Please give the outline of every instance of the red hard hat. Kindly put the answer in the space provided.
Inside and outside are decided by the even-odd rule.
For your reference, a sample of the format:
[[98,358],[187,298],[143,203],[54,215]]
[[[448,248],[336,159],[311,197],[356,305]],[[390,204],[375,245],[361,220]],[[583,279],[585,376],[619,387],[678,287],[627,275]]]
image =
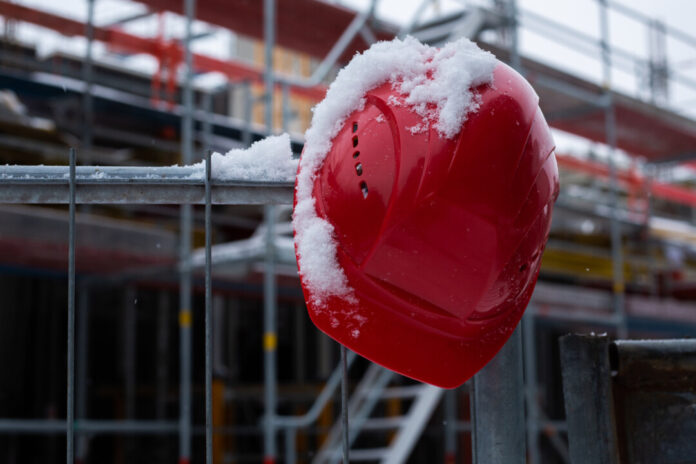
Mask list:
[[314,180],[312,193],[317,216],[331,223],[337,245],[337,259],[352,290],[352,297],[330,296],[317,300],[303,278],[302,283],[311,319],[323,332],[362,356],[409,377],[446,388],[460,386],[493,358],[515,329],[532,294],[550,227],[552,207],[558,192],[558,174],[550,131],[538,105],[538,97],[528,83],[510,67],[498,62],[493,73],[493,84],[477,87],[481,106],[470,114],[456,137],[446,140],[433,128],[414,132],[423,118],[395,100],[399,95],[388,82],[366,93],[365,107],[352,113],[336,137]]

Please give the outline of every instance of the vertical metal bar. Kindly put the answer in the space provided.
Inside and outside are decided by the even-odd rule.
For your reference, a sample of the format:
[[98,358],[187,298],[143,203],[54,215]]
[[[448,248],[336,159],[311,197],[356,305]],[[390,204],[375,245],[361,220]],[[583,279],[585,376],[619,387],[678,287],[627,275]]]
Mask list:
[[508,17],[509,25],[508,29],[510,36],[510,63],[513,68],[519,72],[521,72],[521,61],[519,53],[518,21],[517,0],[508,0]]
[[295,428],[289,426],[285,428],[285,453],[286,457],[285,462],[287,464],[296,464],[297,459],[296,456],[296,449],[295,445],[296,433]]
[[207,464],[212,464],[213,458],[213,433],[212,410],[212,302],[211,262],[212,264],[211,249],[211,237],[212,233],[211,218],[211,153],[209,149],[206,154],[205,167],[205,286],[205,412],[206,416],[205,423],[206,461]]
[[332,352],[333,340],[320,331],[315,331],[316,337],[317,337],[316,344],[317,345],[316,354],[317,376],[320,378],[325,378],[330,376],[333,370],[333,359]]
[[136,288],[131,284],[126,287],[123,302],[123,309],[122,330],[123,364],[125,399],[125,413],[126,419],[135,419],[136,371],[136,353],[137,349],[136,324],[136,311],[137,297]]
[[574,463],[616,464],[620,462],[617,443],[612,395],[611,369],[609,355],[609,339],[605,336],[566,335],[560,339],[560,349],[564,400],[567,419],[570,461]]
[[299,384],[305,383],[306,373],[306,342],[307,344],[305,325],[305,310],[303,302],[302,304],[296,304],[294,308],[294,328],[293,332],[294,336],[294,347],[295,381]]
[[75,349],[74,345],[75,327],[75,206],[75,178],[76,156],[75,149],[71,147],[69,156],[70,160],[69,175],[69,195],[70,199],[69,208],[69,251],[68,274],[68,307],[67,350],[67,421],[66,426],[67,430],[66,459],[67,464],[74,464],[74,390],[75,364],[74,359]]
[[531,304],[527,309],[522,321],[523,333],[525,382],[526,386],[527,414],[527,441],[529,457],[529,464],[539,464],[540,460],[538,441],[539,439],[538,434],[539,420],[537,396],[536,350],[535,339],[535,307]]
[[444,432],[445,464],[454,464],[456,457],[457,420],[457,389],[450,390],[447,390],[444,395],[444,404],[445,428]]
[[[519,462],[523,464],[526,460],[525,411],[524,407],[525,403],[522,349],[522,327],[518,326],[511,337],[493,362],[502,364],[509,363],[503,368],[508,370],[508,380],[514,389],[504,392],[508,397],[509,404],[513,409],[509,424],[511,428],[508,438],[500,434],[499,438],[507,439],[510,446],[508,451],[512,455],[506,456],[501,455],[501,462],[508,463]],[[523,73],[519,50],[518,17],[517,0],[508,0],[508,27],[510,42],[510,64],[518,72]],[[507,425],[499,422],[505,420],[502,416],[503,411],[496,411],[495,426],[499,429]],[[478,418],[490,418],[489,412],[479,410]],[[499,361],[495,361],[501,354],[505,357]],[[484,373],[481,380],[485,380],[488,374]],[[504,374],[505,371],[494,373],[494,375]],[[485,454],[480,445],[478,451]],[[493,462],[486,459],[480,462]],[[490,442],[489,446],[496,442]],[[477,436],[482,437],[482,433]]]
[[289,121],[292,116],[292,112],[290,108],[289,91],[289,85],[286,83],[282,83],[282,111],[281,109],[282,118],[281,125],[282,123],[282,131],[287,133]]
[[475,414],[473,418],[474,438],[474,464],[524,464],[526,460],[525,444],[524,399],[521,350],[521,334],[519,326],[501,350],[474,378],[474,406]]
[[264,52],[265,68],[264,72],[265,94],[265,122],[269,133],[273,132],[273,104],[274,82],[273,55],[275,40],[275,0],[264,0],[264,39],[265,47]]
[[242,142],[245,147],[247,147],[251,144],[252,140],[251,127],[254,101],[251,83],[248,81],[244,81],[242,88],[243,88],[243,95],[244,99],[243,106],[243,110],[244,128],[242,136]]
[[650,166],[646,174],[646,178],[644,186],[645,190],[646,206],[646,212],[644,228],[646,236],[648,252],[648,270],[650,278],[649,288],[651,296],[655,297],[658,296],[659,287],[657,262],[658,250],[657,242],[652,235],[650,226],[654,210],[654,196],[650,193],[653,180],[656,176],[655,166]]
[[95,0],[87,0],[87,20],[85,28],[85,36],[87,40],[87,44],[84,61],[82,67],[82,78],[85,85],[82,97],[82,112],[83,116],[82,121],[82,144],[83,162],[89,164],[89,158],[84,159],[84,155],[88,156],[92,146],[93,140],[93,132],[92,128],[93,122],[93,107],[92,103],[93,83],[93,56],[94,26]]
[[[180,304],[179,315],[180,337],[180,402],[179,437],[179,464],[189,464],[191,455],[191,399],[192,345],[192,291],[190,258],[191,250],[192,216],[192,206],[183,204],[180,208]],[[183,88],[183,99],[184,113],[182,119],[182,160],[184,164],[191,164],[193,160],[193,122],[192,57],[191,48],[192,25],[195,9],[195,0],[184,0],[184,9],[186,18],[184,43],[185,65]]]
[[[194,98],[192,85],[193,75],[193,62],[191,49],[192,35],[192,25],[195,13],[196,0],[184,0],[184,8],[186,19],[185,26],[184,49],[184,54],[185,68],[182,95],[184,110],[184,114],[182,120],[182,141],[187,142],[184,147],[184,157],[189,156],[193,156],[193,99]],[[191,162],[184,159],[187,164]]]
[[343,462],[345,464],[349,464],[349,445],[350,447],[349,434],[348,407],[348,387],[347,354],[347,350],[345,346],[341,344],[341,364],[342,368],[341,389],[341,409],[342,431],[342,440]]
[[264,280],[264,379],[265,387],[264,392],[265,410],[264,433],[264,464],[271,464],[275,462],[276,456],[275,431],[275,411],[277,399],[276,358],[277,347],[276,312],[275,252],[274,248],[275,228],[275,207],[266,204],[265,209],[266,237],[266,256]]
[[480,461],[477,460],[478,453],[477,446],[477,430],[476,426],[477,420],[477,411],[476,409],[477,403],[475,395],[475,376],[466,383],[468,391],[470,407],[470,421],[471,441],[472,463],[476,464]]
[[204,146],[210,148],[212,145],[212,129],[213,97],[213,91],[203,93],[202,99],[202,105],[204,112],[204,116],[202,122],[202,142]]
[[[131,283],[126,287],[123,302],[122,337],[124,389],[125,391],[125,416],[126,420],[133,420],[136,416],[136,355],[137,351],[136,318],[137,290]],[[128,440],[125,444],[125,459],[129,461],[134,459],[134,441]]]
[[656,105],[665,105],[669,103],[669,69],[667,57],[667,38],[666,27],[661,21],[653,19],[645,22],[648,36],[649,68],[649,81],[651,102]]
[[124,388],[126,393],[125,410],[126,419],[135,419],[135,369],[136,345],[137,341],[136,332],[136,319],[135,308],[137,295],[134,285],[128,285],[123,299],[123,315],[122,324],[123,334],[121,343],[123,347],[123,374],[125,382]]
[[[521,329],[519,326],[500,351],[473,379],[472,410],[472,439],[473,461],[478,464],[524,464],[526,460],[523,367]],[[517,18],[516,0],[507,0],[510,40],[510,61],[513,68],[520,71],[521,63],[518,47]]]
[[[212,331],[211,335],[212,339],[212,373],[217,375],[228,376],[232,370],[225,355],[225,345],[219,341],[225,340],[226,327],[230,319],[232,318],[227,309],[226,298],[222,295],[212,295]],[[211,270],[211,283],[212,281],[212,268]],[[228,332],[232,334],[235,332]]]
[[[87,42],[84,59],[81,69],[84,86],[82,97],[82,136],[81,145],[83,162],[90,164],[89,156],[93,143],[93,107],[92,98],[94,81],[93,68],[93,56],[95,0],[87,0],[87,18],[85,28],[85,35]],[[79,304],[78,347],[77,378],[77,390],[80,394],[77,398],[77,413],[78,419],[84,419],[86,415],[86,383],[88,336],[88,307],[87,292],[81,291]],[[82,434],[77,437],[76,446],[77,460],[82,463],[86,454],[88,436]],[[83,205],[83,212],[89,212],[91,206]]]
[[606,99],[605,114],[605,129],[606,143],[609,149],[608,164],[609,169],[610,193],[609,201],[612,212],[610,223],[610,231],[612,258],[613,282],[613,295],[614,312],[617,322],[617,335],[621,338],[625,338],[627,334],[624,299],[625,287],[623,271],[623,257],[621,233],[621,224],[616,216],[618,205],[618,188],[617,169],[615,163],[617,137],[616,132],[616,117],[611,88],[612,76],[611,50],[609,40],[609,21],[607,0],[599,0],[600,28],[600,43],[602,54],[603,78],[604,95]]
[[180,407],[179,440],[180,464],[186,464],[190,461],[191,439],[191,383],[192,315],[191,307],[192,303],[190,252],[191,252],[192,210],[191,205],[181,205],[180,234],[180,303],[179,316],[180,338]]
[[157,337],[157,348],[156,395],[155,414],[157,420],[164,420],[166,416],[168,381],[169,345],[170,298],[168,292],[163,290],[158,294]]
[[[76,419],[78,422],[87,418],[87,381],[89,357],[88,355],[89,337],[89,294],[85,286],[80,286],[80,292],[77,296],[78,300],[77,305],[77,327],[76,352],[77,350],[76,367],[76,391],[78,394],[76,398]],[[81,463],[85,461],[87,450],[88,435],[80,434],[76,438],[76,462]]]
[[[264,379],[265,387],[264,391],[265,407],[264,436],[264,464],[274,464],[276,459],[275,426],[275,419],[277,398],[276,359],[277,345],[276,312],[275,248],[275,208],[267,204],[264,209],[266,228],[266,258],[264,280]],[[264,0],[265,84],[265,121],[268,133],[273,133],[273,95],[274,91],[273,54],[275,39],[275,0]]]

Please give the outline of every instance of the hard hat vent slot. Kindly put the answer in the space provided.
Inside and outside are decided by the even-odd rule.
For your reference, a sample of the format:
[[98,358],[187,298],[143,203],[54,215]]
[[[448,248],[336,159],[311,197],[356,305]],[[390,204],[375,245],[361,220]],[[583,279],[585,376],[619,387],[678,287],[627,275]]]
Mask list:
[[358,176],[361,176],[363,172],[362,164],[361,163],[357,163],[355,166],[355,169]]
[[365,181],[363,181],[360,183],[360,187],[364,198],[366,199],[368,195],[368,187]]
[[353,133],[357,132],[358,127],[358,123],[357,122],[353,122],[352,131]]
[[359,151],[355,151],[353,154],[353,157],[354,159],[359,157],[360,153]]
[[353,137],[352,140],[353,147],[357,147],[358,143],[358,137],[357,135]]

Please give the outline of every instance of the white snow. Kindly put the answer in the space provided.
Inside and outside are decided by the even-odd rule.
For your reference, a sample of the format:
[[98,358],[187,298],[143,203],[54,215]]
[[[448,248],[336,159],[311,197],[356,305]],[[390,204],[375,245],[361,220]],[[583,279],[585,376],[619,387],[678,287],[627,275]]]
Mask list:
[[430,47],[411,37],[376,43],[362,54],[356,54],[348,65],[340,71],[328,90],[325,99],[315,107],[311,126],[305,134],[306,139],[297,180],[296,195],[297,204],[293,216],[300,271],[306,284],[312,293],[315,305],[321,306],[326,298],[333,295],[353,301],[355,297],[337,260],[334,230],[331,224],[317,216],[312,191],[315,178],[332,144],[332,140],[343,127],[345,119],[354,111],[364,108],[366,92],[388,81],[401,97],[390,97],[388,103],[395,106],[405,105],[422,117],[422,123],[413,128],[411,132],[427,131],[432,125],[442,137],[451,138],[457,135],[468,114],[478,109],[479,97],[470,88],[483,84],[491,84],[496,61],[494,56],[481,50],[469,39],[461,39],[439,49]]
[[[289,135],[285,133],[277,136],[270,136],[254,143],[247,149],[233,149],[225,154],[215,153],[211,154],[211,174],[213,178],[223,180],[239,180],[272,181],[293,181],[297,171],[298,161],[292,158],[292,154]],[[191,177],[202,178],[205,174],[205,165],[203,161],[192,165],[197,170]]]

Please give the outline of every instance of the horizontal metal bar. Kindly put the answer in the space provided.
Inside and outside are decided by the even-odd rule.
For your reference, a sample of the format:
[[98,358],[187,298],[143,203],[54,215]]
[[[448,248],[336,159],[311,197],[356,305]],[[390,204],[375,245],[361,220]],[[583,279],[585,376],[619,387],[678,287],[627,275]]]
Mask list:
[[67,423],[65,420],[45,419],[0,419],[0,433],[9,433],[25,434],[29,433],[36,434],[64,434],[67,429]]
[[370,418],[365,421],[362,426],[362,430],[381,430],[396,429],[402,426],[407,419],[409,419],[404,416],[395,416],[391,417]]
[[583,323],[591,325],[611,327],[615,326],[621,321],[616,316],[607,314],[607,315],[600,314],[587,311],[572,311],[544,309],[538,311],[537,317],[546,321],[553,321],[567,323]]
[[[75,433],[125,433],[158,434],[177,433],[178,422],[171,421],[112,420],[81,420],[75,422]],[[37,434],[62,434],[66,432],[67,424],[66,420],[48,419],[0,419],[0,433]]]
[[94,420],[82,421],[76,421],[75,426],[77,431],[82,431],[92,433],[122,433],[126,434],[130,433],[147,434],[163,434],[176,433],[178,430],[178,422],[170,421],[148,421],[126,420],[120,421]]
[[548,77],[538,74],[533,74],[529,73],[525,76],[535,85],[540,85],[554,91],[556,91],[585,102],[595,106],[598,108],[606,108],[608,101],[604,94],[586,90],[555,78]]
[[424,391],[427,387],[424,385],[412,385],[408,386],[404,386],[394,387],[387,388],[382,392],[381,397],[385,399],[394,399],[415,398]]
[[[76,173],[76,203],[81,204],[205,204],[204,169],[195,166],[172,167],[78,166]],[[0,166],[0,203],[38,203],[67,204],[69,199],[68,166]],[[212,179],[212,203],[233,205],[268,204],[288,204],[292,203],[293,187],[292,182],[277,182]]]
[[680,384],[693,385],[693,379],[696,374],[696,340],[690,339],[673,339],[669,340],[618,340],[610,347],[612,367],[617,370],[622,382],[645,387],[649,385],[657,386],[661,385]]
[[[557,38],[566,43],[566,47],[576,48],[576,52],[578,47],[572,47],[568,41],[562,39],[575,39],[587,45],[597,48],[594,57],[598,57],[599,50],[601,49],[601,39],[599,38],[563,23],[533,12],[530,10],[522,10],[523,14],[522,25],[530,30],[534,30],[534,27],[524,20],[527,19],[536,22],[540,27],[536,29],[537,33],[555,34]],[[612,45],[611,52],[614,59],[619,58],[629,61],[630,63],[637,62],[647,62],[647,59],[631,51]]]
[[[178,422],[172,421],[130,420],[80,420],[75,422],[75,434],[169,434],[173,435],[178,433]],[[42,435],[65,434],[67,424],[65,420],[55,419],[7,419],[0,419],[0,434],[38,434]],[[259,436],[262,430],[259,426],[219,426],[213,428],[213,433],[224,435],[234,434],[246,436],[250,435]],[[196,426],[192,428],[193,435],[205,435],[205,428],[201,426]]]
[[[610,0],[606,3],[612,10],[636,21],[644,23],[646,26],[653,22],[655,18],[647,15],[635,9],[617,1]],[[667,36],[678,40],[692,47],[696,47],[696,36],[670,25],[663,24]]]
[[351,450],[351,456],[350,454],[351,461],[372,461],[381,460],[389,454],[390,448],[384,447],[386,448],[373,448],[359,449]]

